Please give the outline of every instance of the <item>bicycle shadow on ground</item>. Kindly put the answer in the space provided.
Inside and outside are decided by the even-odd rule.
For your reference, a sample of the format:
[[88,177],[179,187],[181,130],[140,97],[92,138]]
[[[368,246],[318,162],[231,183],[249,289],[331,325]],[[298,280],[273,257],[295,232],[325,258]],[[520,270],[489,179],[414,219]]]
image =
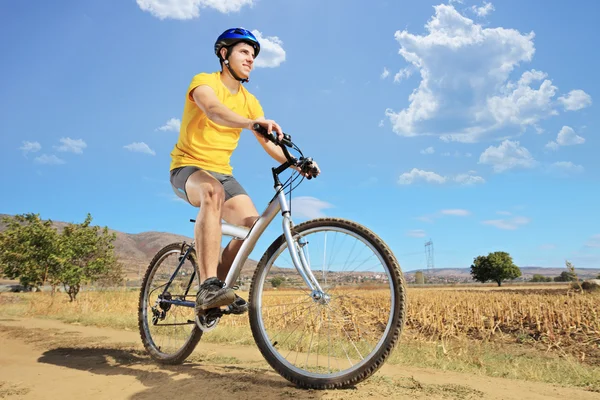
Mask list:
[[44,352],[37,362],[75,369],[107,376],[124,375],[134,377],[147,388],[129,398],[133,400],[154,399],[164,399],[175,395],[180,399],[196,399],[200,398],[215,399],[222,398],[267,400],[277,398],[320,399],[324,391],[298,389],[275,372],[266,367],[222,364],[207,362],[189,362],[176,366],[163,366],[154,362],[140,351],[132,349],[122,349],[107,347],[79,348],[60,347]]

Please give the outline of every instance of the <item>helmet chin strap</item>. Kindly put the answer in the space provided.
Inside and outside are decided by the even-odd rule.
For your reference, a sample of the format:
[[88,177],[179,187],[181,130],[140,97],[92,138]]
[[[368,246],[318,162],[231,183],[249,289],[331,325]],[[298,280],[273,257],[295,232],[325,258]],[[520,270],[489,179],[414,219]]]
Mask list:
[[240,78],[235,72],[234,70],[229,63],[228,59],[225,59],[224,62],[225,64],[228,68],[231,74],[234,78],[242,83],[250,82],[249,81],[249,79]]

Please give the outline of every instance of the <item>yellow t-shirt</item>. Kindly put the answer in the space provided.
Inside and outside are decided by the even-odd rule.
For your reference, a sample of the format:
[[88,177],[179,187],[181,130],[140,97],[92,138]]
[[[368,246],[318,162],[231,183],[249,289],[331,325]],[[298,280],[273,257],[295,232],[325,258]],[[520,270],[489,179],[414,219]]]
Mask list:
[[190,91],[201,85],[206,85],[212,88],[221,102],[231,110],[244,117],[251,119],[256,119],[264,115],[263,110],[258,100],[241,85],[238,93],[232,94],[220,79],[221,71],[212,73],[201,73],[193,77],[187,92],[178,141],[171,153],[171,162],[170,169],[186,166],[197,166],[204,169],[230,175],[233,169],[230,164],[230,158],[233,151],[237,146],[242,128],[231,128],[220,125],[210,120],[194,101]]

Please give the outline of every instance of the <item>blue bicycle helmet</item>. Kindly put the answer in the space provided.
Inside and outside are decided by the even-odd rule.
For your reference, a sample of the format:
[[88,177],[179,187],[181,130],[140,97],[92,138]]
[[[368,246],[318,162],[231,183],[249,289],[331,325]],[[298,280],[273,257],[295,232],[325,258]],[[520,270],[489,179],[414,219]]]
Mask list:
[[233,28],[227,30],[220,35],[217,39],[215,43],[214,48],[215,53],[220,60],[221,58],[220,51],[222,47],[229,47],[239,42],[245,42],[254,47],[254,57],[257,57],[260,51],[260,44],[254,35],[249,31],[245,29],[241,28]]

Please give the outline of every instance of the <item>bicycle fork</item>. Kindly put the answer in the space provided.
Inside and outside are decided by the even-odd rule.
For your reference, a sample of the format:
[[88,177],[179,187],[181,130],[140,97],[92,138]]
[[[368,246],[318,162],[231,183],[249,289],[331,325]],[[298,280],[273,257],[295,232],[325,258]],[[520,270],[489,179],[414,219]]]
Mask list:
[[298,272],[308,287],[311,291],[311,297],[316,301],[325,304],[329,302],[330,297],[324,292],[312,271],[309,258],[306,253],[305,249],[308,244],[307,242],[302,242],[302,238],[295,239],[292,232],[293,224],[288,206],[284,195],[279,192],[279,198],[282,210],[283,218],[282,225],[288,248],[293,263]]

